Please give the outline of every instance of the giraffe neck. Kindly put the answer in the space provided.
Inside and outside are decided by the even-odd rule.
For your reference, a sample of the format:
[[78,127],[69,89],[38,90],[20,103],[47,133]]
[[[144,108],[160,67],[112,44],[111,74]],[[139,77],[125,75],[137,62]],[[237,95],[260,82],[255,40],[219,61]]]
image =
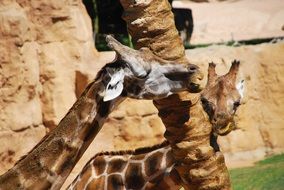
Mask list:
[[[95,188],[104,190],[111,189],[137,189],[135,190],[144,189],[152,189],[160,187],[167,190],[170,186],[173,189],[180,189],[179,180],[176,174],[178,174],[173,169],[175,163],[171,152],[171,148],[167,141],[161,144],[150,147],[137,149],[134,151],[124,151],[100,153],[93,157],[85,166],[82,171],[67,189],[69,190],[78,189],[76,190],[95,189]],[[176,188],[172,187],[176,186]]]
[[[208,114],[204,111],[201,100],[199,95],[196,95],[193,99],[190,94],[190,100],[186,100],[182,101],[179,99],[178,95],[174,95],[167,98],[168,99],[163,99],[158,101],[154,101],[155,106],[160,110],[158,114],[162,121],[167,124],[166,131],[164,135],[166,139],[170,142],[170,144],[176,147],[175,145],[183,141],[189,141],[188,136],[191,136],[190,142],[191,141],[199,140],[200,136],[196,136],[197,130],[203,134],[202,140],[207,141],[206,134],[209,137],[212,130],[212,125],[209,120]],[[176,103],[177,99],[179,100],[179,104]],[[176,104],[172,104],[173,101]],[[181,114],[175,114],[179,112]],[[185,127],[185,122],[186,124],[187,127]]]
[[[203,108],[202,103],[199,96],[198,96],[192,100],[192,96],[190,101],[185,100],[180,102],[180,105],[169,106],[165,107],[161,104],[155,103],[159,110],[160,110],[159,115],[163,122],[167,123],[166,131],[164,135],[165,137],[170,143],[172,149],[173,155],[177,163],[179,163],[175,168],[178,172],[183,187],[189,187],[194,189],[198,189],[198,186],[196,186],[198,179],[200,182],[201,178],[200,175],[209,175],[206,169],[216,158],[214,155],[216,150],[212,146],[212,142],[210,142],[212,136],[212,125],[210,122],[208,115]],[[200,162],[200,160],[206,160],[206,159],[210,160],[210,163],[206,162]],[[180,114],[170,114],[172,113],[182,113]],[[171,99],[169,101],[176,102]],[[198,170],[202,167],[202,171]],[[175,98],[177,97],[170,97]]]
[[113,108],[124,99],[119,97],[111,101],[104,102],[98,92],[104,88],[103,83],[98,79],[89,85],[79,99],[75,103],[66,115],[60,122],[56,128],[48,134],[25,156],[16,163],[14,167],[0,177],[0,190],[13,189],[60,189],[60,188],[75,165],[99,131],[103,124],[105,119]]

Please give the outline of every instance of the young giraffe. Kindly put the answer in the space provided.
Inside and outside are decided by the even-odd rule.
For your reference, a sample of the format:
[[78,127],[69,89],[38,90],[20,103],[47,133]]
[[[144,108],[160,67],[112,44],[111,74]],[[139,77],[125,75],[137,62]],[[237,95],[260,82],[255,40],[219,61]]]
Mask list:
[[[96,155],[87,163],[81,172],[73,182],[69,185],[68,190],[120,190],[130,189],[143,190],[155,189],[159,190],[163,189],[178,190],[181,188],[181,179],[174,167],[179,165],[174,159],[171,147],[167,141],[160,145],[156,145],[152,147],[141,148],[133,151],[103,152]],[[239,62],[234,61],[228,74],[217,77],[215,70],[215,64],[210,63],[208,71],[208,82],[199,99],[192,107],[199,114],[192,117],[200,119],[200,123],[195,123],[195,125],[202,125],[209,122],[212,124],[207,127],[213,131],[211,139],[211,146],[213,146],[215,151],[219,151],[219,147],[217,143],[217,135],[223,135],[227,134],[235,127],[234,116],[243,96],[243,81],[235,86]],[[205,117],[207,112],[209,117]]]
[[75,165],[99,131],[103,124],[105,119],[114,107],[127,97],[137,98],[154,99],[167,97],[171,94],[186,90],[195,91],[199,88],[198,84],[202,76],[197,66],[193,65],[181,65],[158,58],[146,49],[134,50],[122,45],[109,35],[107,39],[109,46],[115,50],[117,54],[116,60],[112,63],[106,65],[98,74],[96,78],[85,90],[56,128],[48,134],[25,156],[16,163],[15,166],[1,176],[0,177],[0,190],[33,189],[60,189],[60,188]]

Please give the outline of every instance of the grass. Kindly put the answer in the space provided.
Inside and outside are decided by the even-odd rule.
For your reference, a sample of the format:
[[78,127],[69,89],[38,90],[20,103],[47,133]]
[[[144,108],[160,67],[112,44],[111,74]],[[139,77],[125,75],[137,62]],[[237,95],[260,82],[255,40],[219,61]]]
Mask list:
[[234,169],[230,171],[231,178],[234,190],[284,190],[284,154],[280,154],[282,155],[277,155],[258,162],[255,166],[251,167],[244,168]]

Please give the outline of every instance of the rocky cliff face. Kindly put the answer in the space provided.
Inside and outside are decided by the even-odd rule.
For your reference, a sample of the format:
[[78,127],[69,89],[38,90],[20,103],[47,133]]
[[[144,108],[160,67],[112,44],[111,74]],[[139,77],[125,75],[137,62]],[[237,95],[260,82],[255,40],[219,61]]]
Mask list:
[[0,174],[6,170],[21,156],[34,146],[45,134],[49,130],[55,127],[60,120],[76,99],[75,92],[80,90],[76,82],[80,77],[79,73],[84,73],[84,76],[89,76],[88,71],[98,71],[95,61],[99,61],[97,52],[94,49],[91,31],[91,23],[89,18],[81,1],[35,1],[25,0],[13,1],[5,0],[0,2],[0,95]]
[[[71,106],[87,84],[94,78],[96,73],[102,65],[114,58],[113,52],[99,53],[94,49],[91,30],[91,23],[80,0],[67,0],[63,1],[51,0],[46,1],[26,0],[2,0],[0,4],[0,139],[0,174],[9,169],[18,158],[30,150],[47,132],[55,127]],[[199,65],[206,72],[208,62],[213,61],[218,64],[217,70],[220,74],[225,72],[233,59],[240,59],[242,63],[240,77],[246,79],[245,103],[238,111],[237,119],[239,128],[226,137],[219,139],[229,164],[237,161],[262,159],[267,154],[278,152],[284,149],[283,131],[284,121],[284,79],[281,75],[284,71],[284,42],[279,42],[275,44],[265,44],[254,46],[228,47],[224,46],[216,46],[186,51],[187,55],[192,62]],[[140,100],[136,101],[128,99],[120,105],[118,109],[112,113],[106,124],[77,166],[69,179],[69,182],[89,159],[97,152],[102,150],[125,149],[151,145],[162,141],[164,128],[151,101]]]

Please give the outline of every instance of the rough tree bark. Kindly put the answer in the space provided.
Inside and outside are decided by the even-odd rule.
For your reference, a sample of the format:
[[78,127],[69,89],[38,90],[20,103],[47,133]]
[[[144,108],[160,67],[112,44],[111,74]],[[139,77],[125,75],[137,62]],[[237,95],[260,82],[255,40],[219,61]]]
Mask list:
[[[165,137],[170,141],[177,162],[181,164],[177,169],[184,182],[183,186],[188,189],[231,189],[229,174],[223,156],[221,152],[215,152],[210,145],[209,138],[210,134],[201,127],[194,129],[191,126],[192,119],[190,119],[190,115],[194,114],[194,110],[190,110],[190,106],[193,101],[192,96],[187,93],[184,93],[179,95],[175,95],[165,99],[153,102],[159,111],[159,115],[166,127]],[[135,48],[148,47],[157,55],[165,59],[178,61],[176,63],[188,62],[185,56],[185,51],[174,24],[174,20],[170,5],[167,0],[137,0],[133,1],[125,0],[120,0],[125,12],[123,17],[127,23],[129,32],[132,37]]]

